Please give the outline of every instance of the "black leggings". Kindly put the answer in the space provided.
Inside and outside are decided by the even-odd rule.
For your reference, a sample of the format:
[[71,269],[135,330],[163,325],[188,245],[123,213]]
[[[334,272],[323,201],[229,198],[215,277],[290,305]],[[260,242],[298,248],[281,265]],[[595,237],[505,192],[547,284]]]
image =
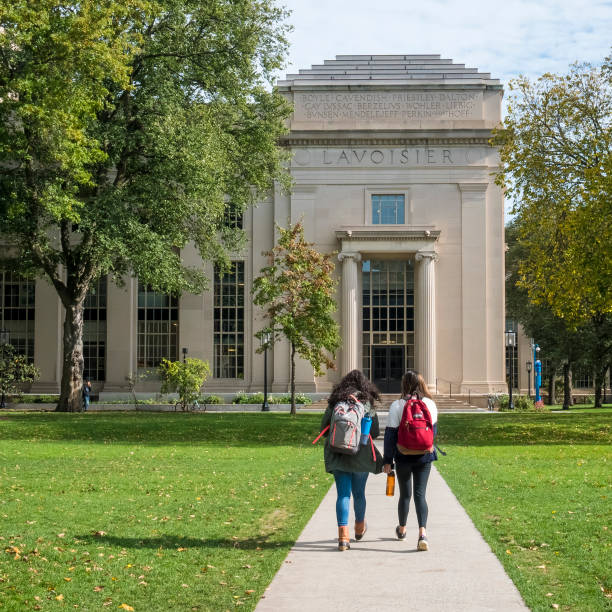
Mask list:
[[424,463],[396,463],[396,472],[400,495],[398,505],[398,510],[399,526],[405,527],[409,510],[409,506],[412,493],[411,475],[414,481],[414,500],[419,527],[426,527],[428,515],[428,508],[425,497],[426,489],[429,476],[431,469],[431,462]]

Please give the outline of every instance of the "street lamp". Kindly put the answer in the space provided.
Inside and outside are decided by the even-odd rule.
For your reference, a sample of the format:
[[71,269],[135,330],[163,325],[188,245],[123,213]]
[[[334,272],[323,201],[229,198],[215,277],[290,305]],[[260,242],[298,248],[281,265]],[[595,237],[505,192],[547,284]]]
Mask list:
[[516,347],[516,331],[507,330],[505,333],[505,343],[506,347],[511,349],[510,354],[509,387],[509,409],[512,410],[514,409],[513,398],[513,365],[514,347]]
[[[0,332],[0,343],[2,356],[3,366],[4,368],[4,349],[5,345],[9,344],[10,336],[10,331],[4,327]],[[2,392],[0,404],[0,408],[4,409],[6,407],[4,390],[3,388]]]
[[531,395],[531,380],[532,362],[527,360],[526,364],[526,368],[528,375],[528,396],[530,399]]
[[182,348],[183,362],[186,362],[187,352],[188,354],[188,348],[184,347]]
[[270,410],[268,402],[267,370],[267,354],[268,350],[271,340],[272,336],[269,331],[266,331],[261,334],[260,338],[261,346],[264,350],[264,399],[261,410],[266,412]]

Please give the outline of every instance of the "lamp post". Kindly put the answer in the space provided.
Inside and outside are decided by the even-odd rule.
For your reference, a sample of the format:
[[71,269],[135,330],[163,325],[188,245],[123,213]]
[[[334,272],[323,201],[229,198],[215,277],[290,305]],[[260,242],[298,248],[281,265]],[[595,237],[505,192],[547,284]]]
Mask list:
[[186,347],[184,347],[182,348],[183,362],[186,362],[187,355],[188,353],[188,348]]
[[260,338],[261,345],[264,350],[264,398],[262,406],[261,411],[270,411],[268,400],[267,372],[267,354],[269,346],[271,339],[271,333],[268,331],[264,331]]
[[506,347],[511,349],[509,363],[510,361],[509,376],[509,409],[512,410],[514,409],[513,398],[513,356],[514,348],[516,345],[516,331],[507,330],[505,333],[505,341]]
[[528,396],[530,399],[531,395],[531,380],[532,362],[527,360],[526,364],[526,368],[528,375]]
[[[3,367],[5,366],[4,361],[4,349],[5,345],[9,344],[10,336],[10,330],[3,328],[0,332],[0,342],[2,357]],[[3,388],[1,397],[0,406],[2,409],[6,407],[5,400],[5,394]]]

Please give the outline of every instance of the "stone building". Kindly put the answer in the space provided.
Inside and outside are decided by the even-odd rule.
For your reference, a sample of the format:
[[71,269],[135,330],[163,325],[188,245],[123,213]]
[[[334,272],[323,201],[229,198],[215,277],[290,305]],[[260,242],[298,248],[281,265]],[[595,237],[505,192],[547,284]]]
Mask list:
[[[161,357],[180,358],[185,354],[210,361],[213,376],[206,385],[208,391],[262,390],[264,379],[263,359],[253,334],[266,324],[249,299],[252,282],[265,262],[262,252],[274,245],[275,227],[303,220],[306,238],[324,252],[337,252],[338,311],[342,340],[337,369],[316,380],[308,363],[298,362],[297,388],[306,392],[326,392],[341,374],[357,366],[387,392],[399,391],[399,380],[406,367],[416,367],[438,391],[482,393],[505,390],[504,333],[504,210],[502,192],[493,180],[499,156],[489,145],[490,130],[501,121],[502,85],[488,74],[434,55],[340,56],[278,81],[277,87],[295,106],[283,145],[291,150],[292,194],[277,192],[235,222],[242,223],[249,240],[246,250],[235,258],[234,273],[220,277],[205,264],[212,285],[206,293],[175,298],[152,292],[132,278],[120,289],[102,279],[87,300],[85,343],[86,373],[104,393],[125,391],[128,373],[154,367]],[[52,288],[42,279],[33,283],[13,282],[5,274],[2,291],[12,285],[27,310],[18,334],[43,373],[35,389],[56,392],[60,381],[62,308]],[[289,348],[278,342],[269,353],[268,381],[273,391],[286,391],[289,383]],[[198,262],[195,250],[187,248],[181,255],[191,263]],[[143,389],[155,390],[157,383],[149,381]]]

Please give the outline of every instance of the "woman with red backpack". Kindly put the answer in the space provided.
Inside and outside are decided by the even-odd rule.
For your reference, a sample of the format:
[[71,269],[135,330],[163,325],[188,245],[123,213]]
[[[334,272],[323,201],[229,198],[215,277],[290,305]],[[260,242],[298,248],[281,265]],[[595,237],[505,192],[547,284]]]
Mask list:
[[[344,551],[350,548],[350,540],[348,522],[351,493],[353,497],[355,517],[355,539],[360,541],[367,529],[365,518],[366,505],[365,488],[369,473],[381,473],[383,460],[372,440],[379,435],[379,423],[374,406],[374,401],[380,401],[379,392],[360,370],[353,370],[346,375],[333,389],[328,401],[328,406],[321,422],[321,433],[327,436],[324,449],[325,470],[334,475],[337,491],[336,512],[338,528],[338,550]],[[346,450],[342,448],[337,439],[340,435],[335,429],[341,430],[343,414],[348,413],[353,418],[357,412],[360,431],[352,432],[360,438],[363,430],[361,421],[371,420],[370,436],[364,436],[364,443],[357,442],[357,448],[351,448],[347,438]],[[354,435],[349,436],[352,442]]]
[[438,458],[432,441],[437,431],[437,408],[422,376],[414,370],[408,370],[403,377],[401,387],[402,397],[391,404],[384,439],[384,462],[383,471],[389,475],[394,463],[400,495],[398,505],[399,524],[396,528],[397,539],[404,540],[406,536],[406,524],[412,491],[414,487],[414,500],[419,528],[417,551],[428,551],[428,542],[426,532],[428,509],[426,498],[426,490],[432,462]]

